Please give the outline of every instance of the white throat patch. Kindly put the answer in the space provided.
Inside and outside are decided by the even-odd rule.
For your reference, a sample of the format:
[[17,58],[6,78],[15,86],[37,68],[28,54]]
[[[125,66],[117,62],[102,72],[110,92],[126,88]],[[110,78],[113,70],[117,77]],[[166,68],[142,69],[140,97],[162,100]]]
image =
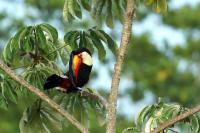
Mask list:
[[82,53],[82,57],[83,63],[89,66],[92,66],[93,62],[92,61],[92,57],[86,52],[82,52],[81,55]]

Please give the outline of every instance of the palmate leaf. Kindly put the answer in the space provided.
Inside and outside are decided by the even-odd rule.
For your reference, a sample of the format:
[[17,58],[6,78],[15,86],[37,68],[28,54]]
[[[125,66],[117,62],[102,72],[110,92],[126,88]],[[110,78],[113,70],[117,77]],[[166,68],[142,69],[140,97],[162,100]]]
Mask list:
[[52,41],[55,45],[58,39],[58,33],[56,29],[52,26],[51,25],[46,23],[42,23],[42,24],[37,25],[40,27],[41,27],[42,31],[45,31],[50,38],[51,42]]
[[[161,103],[159,102],[158,104],[150,105],[146,106],[139,114],[137,118],[137,129],[138,127],[141,131],[143,128],[143,124],[145,127],[145,132],[150,132],[154,127],[155,129],[155,125],[159,125],[168,120],[175,117],[188,110],[189,109],[185,108],[178,104],[173,104]],[[192,131],[196,133],[199,132],[200,129],[199,124],[200,126],[199,120],[199,116],[197,115],[193,115],[187,118],[187,119],[182,121],[181,123],[184,124],[189,124],[189,127],[190,125]],[[171,128],[170,126],[169,128]],[[166,130],[168,130],[167,128]]]
[[98,52],[98,56],[100,60],[103,60],[105,58],[106,54],[105,48],[104,48],[103,44],[100,39],[95,33],[95,31],[94,33],[91,29],[90,32],[90,37],[93,43],[93,45],[97,48]]
[[142,127],[143,122],[144,124],[145,119],[150,113],[153,108],[153,106],[147,106],[143,108],[138,115],[137,119],[136,122],[137,120],[137,125],[138,127]]
[[81,19],[82,17],[81,4],[84,4],[84,7],[87,7],[88,10],[88,7],[89,9],[88,4],[87,2],[81,2],[78,0],[65,0],[64,6],[63,9],[63,16],[66,21],[69,22],[75,18],[77,17]]
[[54,73],[58,73],[58,70],[53,69],[49,67],[44,64],[41,63],[33,67],[27,68],[22,74],[22,75],[26,81],[27,81],[34,86],[42,90],[43,90],[43,87],[44,83],[47,78],[48,77]]
[[7,108],[10,101],[14,103],[17,103],[18,97],[17,92],[19,89],[19,84],[4,73],[5,72],[0,71],[0,80],[1,78],[0,85],[0,107],[5,109]]
[[64,65],[67,65],[68,63],[71,51],[71,47],[67,44],[63,43],[61,43],[60,47],[64,47],[60,49],[59,52],[61,59]]
[[45,133],[43,132],[51,133],[58,132],[56,131],[62,130],[62,126],[61,122],[63,119],[60,114],[56,112],[49,107],[39,99],[38,99],[29,107],[23,112],[23,115],[20,121],[19,128],[20,126],[20,133],[36,133],[34,132],[41,133]]
[[[88,127],[89,125],[88,126],[89,120],[88,107],[87,103],[88,104],[86,100],[85,102],[85,99],[80,98],[78,95],[74,94],[67,94],[69,95],[63,94],[58,95],[60,96],[56,96],[55,95],[54,100],[58,103],[65,109],[69,112],[78,120],[84,125]],[[61,98],[58,98],[59,97]]]
[[194,131],[194,133],[199,133],[200,129],[200,121],[198,116],[197,115],[193,115],[189,117],[189,124],[191,128],[192,131]]
[[[57,42],[58,38],[58,34],[55,28],[48,24],[43,23],[35,26],[30,26],[24,27],[17,32],[8,42],[4,48],[3,53],[3,58],[5,62],[14,67],[23,66],[29,66],[39,61],[41,62],[54,61],[58,56],[57,52],[50,55],[52,56],[48,56],[49,51],[52,51],[56,49]],[[41,58],[44,57],[46,58]]]
[[79,36],[79,31],[71,31],[67,33],[66,33],[64,37],[65,44],[66,43],[70,45],[72,49],[77,49],[78,47],[77,41]]
[[29,27],[24,27],[19,30],[15,35],[15,36],[10,38],[8,42],[5,46],[3,52],[3,58],[6,63],[11,64],[13,65],[11,66],[18,65],[21,58],[17,58],[15,57],[20,57],[21,54],[27,52],[29,52],[33,50],[33,45],[27,46],[27,42],[29,42],[30,37],[26,35],[28,34],[29,34],[29,33],[31,29],[30,25]]
[[[65,0],[64,6],[63,9],[63,16],[65,20],[65,21],[69,22],[76,18],[82,18],[82,9],[84,9],[89,12],[90,12],[91,16],[95,19],[98,24],[101,25],[102,21],[102,19],[105,19],[108,27],[113,28],[114,26],[113,21],[114,18],[121,21],[122,23],[122,14],[124,13],[126,2],[126,0],[115,0],[113,3],[112,0],[73,0]],[[111,12],[114,11],[113,13]]]
[[86,31],[69,31],[69,32],[65,34],[64,39],[65,43],[69,44],[71,46],[72,50],[79,48],[84,47],[88,48],[93,54],[94,48],[96,48],[98,52],[98,56],[100,60],[102,60],[104,59],[106,55],[106,51],[104,47],[104,45],[105,43],[115,56],[117,52],[117,45],[111,37],[106,33],[102,30],[99,30],[95,28],[93,28]]
[[[81,123],[85,126],[89,127],[90,123],[90,114],[93,113],[95,114],[98,121],[101,126],[105,123],[106,115],[105,109],[102,104],[96,101],[95,100],[88,97],[83,97],[79,95],[73,93],[67,94],[67,95],[63,93],[59,93],[54,96],[53,99],[55,101],[59,104],[71,114]],[[96,92],[92,92],[90,93],[94,93]]]

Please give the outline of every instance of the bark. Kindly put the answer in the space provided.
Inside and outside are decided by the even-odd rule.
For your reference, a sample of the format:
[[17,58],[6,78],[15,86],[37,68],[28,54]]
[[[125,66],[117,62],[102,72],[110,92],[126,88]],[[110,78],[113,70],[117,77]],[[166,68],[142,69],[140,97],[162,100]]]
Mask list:
[[200,111],[200,105],[199,105],[195,107],[186,112],[175,117],[170,120],[167,121],[162,124],[156,128],[152,131],[150,132],[153,133],[160,133],[158,132],[162,131],[167,128],[170,127],[176,123],[181,121],[182,120],[183,120],[192,115]]
[[109,103],[107,111],[108,111],[108,122],[106,132],[109,133],[115,133],[116,127],[116,109],[118,93],[118,90],[120,78],[121,69],[125,54],[126,50],[126,49],[131,38],[132,23],[133,19],[134,9],[134,0],[127,0],[127,5],[124,20],[123,29],[122,34],[121,41],[118,53],[117,60],[115,65],[113,74],[112,78],[111,91],[109,98]]
[[21,77],[15,74],[16,73],[7,66],[0,60],[0,68],[6,72],[6,74],[7,74],[16,81],[33,93],[39,97],[44,101],[48,103],[49,106],[56,110],[65,117],[76,127],[82,132],[85,133],[89,133],[88,129],[86,128],[82,125],[71,115],[59,105],[54,101],[52,100],[45,94],[41,91],[35,87],[31,85],[27,82]]

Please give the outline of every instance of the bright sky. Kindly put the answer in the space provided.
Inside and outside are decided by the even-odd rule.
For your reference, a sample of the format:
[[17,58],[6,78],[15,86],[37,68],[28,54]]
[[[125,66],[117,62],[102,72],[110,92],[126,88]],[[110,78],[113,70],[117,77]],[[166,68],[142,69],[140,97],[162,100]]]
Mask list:
[[[163,40],[167,40],[168,41],[170,45],[182,44],[186,43],[182,32],[180,31],[167,26],[163,26],[161,20],[158,16],[154,14],[150,14],[142,23],[134,23],[133,28],[133,33],[137,35],[141,34],[145,32],[150,32],[152,36],[151,37],[151,41],[155,42],[156,45],[160,48],[162,48],[163,44]],[[128,118],[132,119],[145,105],[151,104],[154,102],[153,95],[150,93],[146,93],[145,96],[144,100],[141,101],[136,103],[133,103],[129,97],[123,97],[118,100],[118,109],[121,111],[119,112],[125,114]],[[93,82],[91,86],[95,88],[96,87],[104,88],[108,90],[110,88],[109,84],[111,83],[111,79],[108,74],[108,69],[113,69],[114,64],[112,62],[110,65],[106,66],[99,65],[100,64],[97,58],[95,56],[94,59],[95,57],[94,64],[98,64],[94,65],[94,69],[98,70],[99,74],[99,77],[97,81]],[[8,12],[11,16],[19,17],[19,18],[24,16],[26,12],[25,11],[25,10],[32,11],[32,9],[27,9],[23,4],[22,0],[16,0],[15,3],[15,7],[13,7],[13,1],[11,0],[1,0],[0,3],[0,12],[4,11]],[[196,3],[200,3],[200,0],[174,0],[169,4],[169,8],[174,9],[176,9],[187,4],[194,6],[198,4]],[[125,88],[132,85],[132,82],[127,79],[126,77],[122,77],[120,84],[120,94],[124,92],[124,88]],[[118,25],[117,28],[116,33],[118,33],[120,37],[120,35],[121,31],[118,29],[121,29],[121,25]],[[110,32],[110,29],[106,28],[106,31]],[[36,15],[37,13],[32,12],[33,15]],[[106,57],[110,58],[110,55]],[[6,20],[5,23],[6,25]]]

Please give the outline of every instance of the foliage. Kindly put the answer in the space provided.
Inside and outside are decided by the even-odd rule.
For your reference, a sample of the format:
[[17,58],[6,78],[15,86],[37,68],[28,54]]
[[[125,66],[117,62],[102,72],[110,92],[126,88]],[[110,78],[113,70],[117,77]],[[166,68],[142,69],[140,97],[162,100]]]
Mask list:
[[[113,53],[116,54],[117,50],[116,44],[109,35],[104,32],[104,31],[93,28],[86,31],[70,31],[64,36],[64,41],[58,40],[58,33],[56,29],[50,25],[44,23],[34,26],[30,26],[24,27],[17,32],[8,42],[4,48],[3,53],[3,58],[6,63],[13,68],[18,70],[22,68],[20,75],[27,81],[34,86],[42,90],[43,90],[43,85],[48,76],[54,73],[61,74],[62,72],[56,62],[61,61],[65,65],[67,64],[70,52],[74,49],[82,47],[86,47],[93,52],[95,47],[98,49],[99,57],[102,61],[105,57],[106,52],[103,44],[107,44]],[[35,102],[25,110],[21,119],[20,124],[20,132],[25,133],[30,132],[36,132],[33,130],[37,129],[37,132],[54,132],[53,125],[57,125],[57,129],[62,130],[62,124],[64,120],[56,112],[52,110],[44,103],[40,99],[34,98]],[[58,93],[49,92],[48,94],[58,103],[77,118],[80,122],[88,126],[89,126],[89,115],[93,110],[95,114],[100,125],[103,125],[105,121],[105,109],[101,103],[90,98],[82,98],[81,96],[74,94],[69,94],[67,95],[63,93],[58,94]],[[26,96],[30,96],[29,92],[27,92],[24,88],[17,84],[11,79],[1,72],[1,107],[5,109],[8,105],[8,99],[13,102],[17,103],[17,94],[13,88],[17,89],[18,87]],[[95,93],[90,89],[90,93]]]
[[[12,37],[4,48],[3,54],[3,58],[9,66],[16,70],[17,73],[22,76],[31,84],[43,90],[42,85],[47,76],[53,73],[61,74],[62,72],[59,66],[62,64],[67,65],[70,51],[75,48],[85,46],[92,51],[97,49],[99,56],[101,60],[105,58],[106,51],[105,44],[116,55],[116,45],[107,34],[101,33],[100,35],[101,30],[96,28],[92,28],[88,30],[76,30],[70,31],[65,34],[64,41],[58,39],[58,34],[55,28],[47,24],[40,24],[35,26],[27,26],[18,31],[16,35]],[[171,101],[175,101],[185,105],[190,105],[199,101],[198,90],[199,86],[198,81],[198,76],[194,74],[191,67],[185,71],[180,71],[176,68],[178,64],[177,59],[182,59],[187,61],[187,66],[193,65],[198,66],[198,44],[199,40],[194,41],[194,38],[186,39],[186,46],[178,46],[173,49],[167,49],[163,52],[156,48],[154,44],[150,43],[150,39],[146,36],[141,36],[140,40],[134,37],[134,45],[131,44],[128,50],[126,64],[124,68],[124,72],[131,76],[131,80],[137,85],[128,90],[126,94],[130,96],[135,100],[139,100],[143,97],[145,92],[151,91],[156,96],[163,96],[168,97]],[[122,21],[123,14],[126,6],[126,1],[114,0],[79,0],[71,1],[71,5],[67,5],[71,0],[66,0],[63,12],[66,20],[70,21],[76,18],[83,16],[83,9],[88,11],[93,18],[99,23],[105,22],[112,29],[117,19]],[[56,121],[59,131],[62,127],[63,132],[74,131],[74,127],[69,127],[70,123],[66,129],[66,122],[54,111],[50,109],[47,105],[34,97],[34,99],[27,91],[27,95],[30,103],[26,105],[26,108],[21,119],[20,126],[21,131],[37,129],[42,132],[47,131],[47,127],[53,132],[60,132],[50,128],[56,126],[51,124]],[[92,117],[97,116],[97,118],[106,118],[102,114],[104,111],[99,103],[91,103],[92,100],[79,97],[75,95],[69,95],[53,92],[48,92],[49,95],[66,109],[72,113],[76,118],[84,124],[88,126],[88,116]],[[7,115],[6,120],[10,116],[16,113],[17,108],[22,105],[21,100],[17,105],[13,105],[24,95],[24,89],[7,76],[4,72],[0,71],[0,107],[5,109],[8,107],[14,111]],[[198,30],[198,15],[199,5],[195,8],[189,7],[185,7],[178,10],[169,11],[167,15],[163,16],[163,21],[169,25],[178,28]],[[140,132],[142,126],[146,125],[152,114],[156,114],[161,111],[161,115],[154,118],[155,122],[165,119],[165,113],[162,108],[182,111],[187,109],[178,104],[157,104],[148,106],[142,110],[138,119],[144,117],[138,121],[137,126],[126,129],[122,132]],[[61,15],[58,14],[64,4],[64,0],[59,1],[51,0],[24,0],[33,8],[37,7],[39,12],[37,15],[45,16],[41,21],[51,20],[50,22],[57,20],[61,22]],[[9,17],[10,23],[7,27],[2,26],[0,33],[1,38],[6,40],[10,34],[20,26],[24,25],[25,21],[35,21],[33,16],[29,14],[24,21]],[[157,12],[165,12],[167,8],[166,0],[137,0],[137,4],[141,2],[150,7]],[[186,121],[192,125],[193,131],[198,130],[198,123],[195,115]],[[96,128],[96,118],[89,118],[89,126],[93,125],[93,132],[105,132],[100,128]],[[129,127],[124,123],[130,123],[125,120],[116,128]],[[74,26],[73,23],[67,23],[67,30]],[[1,12],[1,18],[5,20],[6,13]],[[57,101],[56,95],[63,100]],[[80,107],[85,111],[80,114]],[[71,110],[72,105],[75,105],[74,110]],[[119,118],[120,123],[123,120]],[[146,14],[150,13],[149,9]],[[38,123],[41,123],[38,128]],[[101,119],[97,119],[99,120],[101,124]],[[76,23],[82,23],[78,21]],[[70,36],[76,36],[75,38]],[[8,114],[6,111],[4,114]],[[70,105],[69,107],[65,105]],[[10,123],[14,120],[12,119]],[[3,127],[1,131],[3,132]]]
[[161,11],[166,12],[168,7],[167,2],[167,0],[144,0],[144,4],[148,6],[151,6],[155,12],[160,13]]
[[[188,109],[178,104],[172,104],[164,103],[161,98],[158,102],[157,104],[149,105],[145,107],[139,112],[136,122],[136,126],[134,127],[128,128],[123,131],[124,133],[135,132],[133,133],[149,132],[159,125],[166,121],[179,115],[185,112],[186,111],[188,111]],[[180,123],[188,124],[191,129],[194,133],[198,133],[200,130],[200,126],[199,128],[200,122],[200,118],[199,116],[194,114],[183,121]],[[167,132],[173,130],[170,128],[174,128],[175,126],[174,124],[173,126],[166,129],[164,130]]]
[[129,46],[127,52],[127,58],[124,60],[127,62],[124,68],[124,74],[127,74],[132,80],[135,85],[130,87],[126,94],[131,95],[131,97],[134,101],[138,101],[144,97],[144,92],[149,91],[153,92],[154,95],[164,97],[169,97],[171,101],[181,102],[184,105],[191,105],[191,103],[198,103],[199,99],[198,94],[198,89],[200,85],[198,82],[196,82],[198,76],[191,71],[193,69],[188,67],[188,70],[184,71],[178,69],[179,63],[178,58],[186,56],[180,53],[188,54],[189,59],[190,63],[192,60],[191,58],[193,54],[198,56],[198,54],[195,54],[195,51],[198,51],[198,46],[197,48],[198,40],[192,43],[188,43],[187,47],[184,48],[180,46],[178,46],[172,49],[167,47],[164,51],[159,50],[155,45],[148,41],[149,39],[148,34],[139,37],[135,37],[133,42],[132,40]]
[[[63,9],[63,13],[64,19],[68,22],[69,22],[76,18],[82,18],[82,9],[84,9],[89,12],[94,19],[95,19],[98,24],[102,24],[103,20],[105,20],[106,25],[111,28],[115,27],[114,26],[114,20],[120,20],[122,23],[123,15],[125,10],[126,4],[126,0],[93,0],[95,1],[87,0],[65,0],[64,6]],[[155,12],[160,13],[161,11],[166,12],[167,10],[167,0],[135,0],[137,6],[139,6],[140,1],[146,5],[149,6],[151,6]]]
[[[183,7],[178,10],[170,10],[166,16],[163,16],[163,20],[165,23],[174,27],[177,28],[185,29],[190,31],[189,29],[193,30],[195,29],[199,29],[200,21],[199,23],[198,19],[196,19],[200,17],[198,13],[200,10],[200,4],[199,4],[194,7],[188,6],[187,5]],[[169,15],[171,19],[168,19]]]
[[17,91],[19,91],[19,87],[20,85],[15,81],[8,76],[3,72],[0,69],[0,107],[4,109],[7,109],[8,107],[8,103],[11,102],[17,103],[17,97],[18,99]]

